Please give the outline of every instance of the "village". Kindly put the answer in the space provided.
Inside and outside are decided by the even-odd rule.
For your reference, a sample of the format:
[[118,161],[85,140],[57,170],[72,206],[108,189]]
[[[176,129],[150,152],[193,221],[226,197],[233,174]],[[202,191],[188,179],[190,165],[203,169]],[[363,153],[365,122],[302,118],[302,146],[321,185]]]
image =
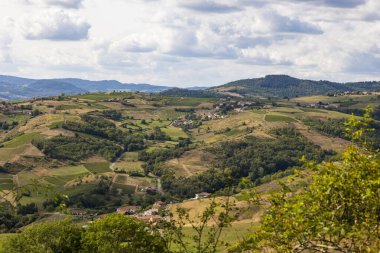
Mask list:
[[[154,225],[159,223],[163,221],[169,221],[170,219],[169,211],[170,207],[174,203],[168,203],[161,201],[156,201],[150,208],[146,209],[139,205],[124,205],[116,208],[115,213],[122,215],[130,216],[147,223]],[[97,219],[102,218],[110,213],[104,214],[90,213],[85,209],[76,208],[72,208],[69,212],[71,215],[80,217],[84,218],[87,217],[91,217]],[[206,192],[202,192],[196,195],[193,199],[198,200],[204,199],[211,196],[211,194]]]

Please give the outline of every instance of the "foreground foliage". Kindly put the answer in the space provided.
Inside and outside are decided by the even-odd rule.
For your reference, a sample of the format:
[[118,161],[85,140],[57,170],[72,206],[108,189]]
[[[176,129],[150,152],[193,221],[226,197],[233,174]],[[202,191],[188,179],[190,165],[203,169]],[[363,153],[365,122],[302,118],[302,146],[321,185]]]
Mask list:
[[263,219],[262,224],[258,232],[253,234],[247,241],[235,249],[238,253],[244,249],[248,249],[260,252],[380,252],[380,174],[379,151],[371,149],[366,136],[372,132],[368,127],[372,121],[367,113],[361,122],[352,117],[348,123],[346,131],[353,142],[351,146],[345,150],[342,161],[338,163],[327,162],[317,166],[313,164],[308,165],[316,171],[312,183],[301,192],[296,194],[285,186],[282,192],[273,195],[270,201],[271,205]]
[[110,253],[129,252],[133,253],[156,252],[167,252],[166,245],[156,230],[152,230],[144,223],[133,218],[115,214],[113,214],[96,221],[86,229],[81,228],[78,224],[74,224],[67,220],[62,221],[37,224],[29,227],[22,233],[8,239],[1,252],[8,253],[37,253],[41,252],[48,253],[68,253],[81,252],[85,253],[89,252]]

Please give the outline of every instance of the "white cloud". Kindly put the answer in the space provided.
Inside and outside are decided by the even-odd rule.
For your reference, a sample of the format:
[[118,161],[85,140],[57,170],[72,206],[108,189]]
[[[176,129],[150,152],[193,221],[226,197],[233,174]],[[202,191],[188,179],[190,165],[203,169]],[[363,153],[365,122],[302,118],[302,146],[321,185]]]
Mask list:
[[190,1],[181,1],[183,2],[178,5],[184,8],[199,12],[210,13],[225,13],[238,12],[243,10],[241,7],[228,4],[224,4],[213,0],[194,0]]
[[113,42],[110,46],[113,50],[123,52],[134,52],[139,53],[150,52],[154,51],[157,47],[157,43],[156,42],[157,38],[152,38],[152,36],[141,34],[135,34],[128,36],[118,41]]
[[341,8],[353,8],[364,4],[368,1],[366,0],[288,0],[298,3],[302,3],[302,2],[306,3],[310,3],[314,5],[324,5],[332,7]]
[[182,85],[199,84],[219,84],[236,79],[246,78],[275,73],[281,73],[310,78],[340,80],[344,81],[373,78],[378,78],[380,73],[379,49],[380,33],[380,15],[376,12],[380,7],[380,0],[287,0],[283,1],[271,0],[142,0],[19,0],[0,2],[0,16],[13,18],[16,24],[13,33],[0,32],[0,57],[4,62],[5,58],[20,69],[20,76],[24,73],[33,73],[37,77],[42,73],[47,74],[43,77],[77,76],[79,69],[82,77],[105,79],[115,78],[127,82],[145,82]]
[[76,8],[74,9],[81,7],[83,0],[45,0],[46,4],[50,5],[54,5],[63,7],[68,8]]
[[11,18],[5,18],[4,20],[0,20],[0,25],[1,23],[0,30],[0,62],[7,63],[12,63],[12,55],[11,55],[13,39],[14,33],[13,35],[14,25],[14,20]]
[[0,32],[0,62],[8,62],[8,63],[12,61],[10,52],[11,48],[12,39],[10,35],[2,32]]
[[[293,3],[303,5],[309,5],[313,7],[318,7],[323,6],[337,8],[354,8],[365,4],[369,1],[367,0],[286,0],[283,2]],[[264,6],[268,4],[277,4],[280,2],[276,0],[239,0],[240,4],[244,5],[260,7]]]
[[31,4],[45,6],[56,6],[64,8],[68,8],[77,9],[81,7],[84,0],[20,0],[27,4]]
[[150,37],[146,36],[146,40],[141,39],[145,36],[132,35],[121,39],[113,41],[99,41],[94,44],[93,48],[96,53],[96,57],[97,63],[105,68],[110,69],[123,69],[128,68],[139,69],[137,68],[143,69],[150,68],[154,62],[150,58],[152,57],[146,53],[154,51],[156,47],[155,43]]
[[298,33],[313,34],[320,34],[324,32],[318,27],[318,26],[301,20],[297,18],[282,16],[272,12],[272,16],[271,14],[264,15],[270,20],[266,21],[270,23],[270,27],[273,32]]
[[91,26],[88,23],[77,17],[69,14],[62,10],[58,11],[55,10],[43,13],[37,16],[29,17],[24,20],[23,28],[23,32],[26,39],[33,40],[41,40],[43,39],[57,41],[71,41],[87,39],[88,37],[88,32]]

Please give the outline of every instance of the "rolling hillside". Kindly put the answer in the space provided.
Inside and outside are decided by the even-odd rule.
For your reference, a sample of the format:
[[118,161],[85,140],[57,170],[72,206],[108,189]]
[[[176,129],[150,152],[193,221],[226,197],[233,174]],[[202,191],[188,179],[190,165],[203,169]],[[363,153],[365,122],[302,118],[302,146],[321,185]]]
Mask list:
[[[123,206],[137,206],[141,210],[134,216],[142,220],[147,218],[165,219],[168,212],[173,212],[176,218],[176,207],[186,208],[196,224],[198,215],[203,212],[212,199],[193,200],[194,196],[204,193],[222,199],[227,183],[233,185],[236,190],[231,198],[233,221],[221,236],[221,240],[231,245],[258,226],[268,204],[259,207],[251,206],[240,184],[246,178],[262,197],[264,201],[281,188],[277,180],[285,180],[296,171],[302,171],[306,182],[295,180],[294,189],[307,183],[313,172],[304,169],[301,157],[318,162],[340,159],[340,153],[351,143],[342,135],[343,123],[351,115],[344,113],[371,105],[379,108],[380,100],[377,94],[303,97],[292,99],[265,99],[213,97],[200,97],[210,91],[173,90],[178,95],[151,94],[131,92],[103,92],[55,96],[16,102],[4,102],[0,104],[0,197],[5,204],[16,205],[15,189],[26,190],[15,209],[27,211],[12,212],[4,207],[1,211],[8,214],[0,229],[0,253],[1,249],[1,233],[14,233],[36,224],[57,219],[70,218],[77,224],[87,224],[94,219],[99,220]],[[194,231],[189,222],[184,225],[184,240],[193,248]],[[49,91],[49,81],[37,81],[34,91],[43,90]],[[380,148],[380,124],[376,122],[374,143]],[[56,84],[69,89],[80,89],[70,84],[55,79]],[[157,212],[153,207],[159,202],[171,204]],[[217,252],[222,252],[227,245],[220,243]],[[211,231],[210,223],[205,229]],[[34,186],[37,181],[42,187]]]
[[162,95],[170,95],[186,97],[210,98],[223,97],[278,97],[276,98],[310,96],[331,94],[348,91],[380,91],[380,82],[359,82],[341,83],[326,81],[303,80],[285,75],[268,75],[262,78],[244,79],[232,82],[219,86],[208,88],[195,86],[184,89],[147,84],[122,83],[115,80],[92,81],[75,78],[49,79],[32,79],[0,75],[0,100],[18,100],[29,99],[35,97],[41,97],[58,95],[62,93],[69,94],[75,94],[93,92],[126,91],[152,93],[162,93]]
[[332,93],[350,91],[380,91],[380,82],[360,82],[340,83],[321,80],[321,81],[308,80],[300,79],[285,75],[268,75],[262,78],[244,79],[232,82],[219,86],[210,88],[209,90],[223,94],[235,96],[247,96],[270,97],[277,97],[281,98],[286,97],[296,97],[316,95],[325,95],[328,93]]

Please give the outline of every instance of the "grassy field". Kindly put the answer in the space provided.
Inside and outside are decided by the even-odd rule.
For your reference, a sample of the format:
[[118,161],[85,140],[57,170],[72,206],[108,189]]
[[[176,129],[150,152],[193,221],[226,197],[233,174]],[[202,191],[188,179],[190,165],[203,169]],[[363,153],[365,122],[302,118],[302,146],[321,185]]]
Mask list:
[[[217,248],[217,252],[224,252],[226,248],[235,244],[242,241],[248,234],[248,233],[253,231],[253,227],[254,225],[248,222],[242,223],[234,223],[229,227],[225,228],[222,233],[220,239],[220,243],[221,245]],[[183,230],[185,237],[183,238],[185,243],[188,245],[191,251],[195,250],[196,245],[193,239],[193,237],[197,234],[195,230],[190,227],[184,227]],[[207,226],[205,229],[205,235],[211,230]],[[174,244],[173,249],[178,249],[178,246]]]
[[213,155],[203,150],[199,149],[196,149],[185,152],[180,158],[173,159],[166,162],[166,165],[171,168],[174,168],[176,176],[183,176],[188,177],[206,171],[212,163],[213,159]]
[[6,240],[7,239],[11,237],[17,236],[15,235],[17,234],[5,233],[4,234],[0,234],[0,252],[3,252],[4,250],[4,244]]
[[112,188],[118,189],[122,190],[124,194],[131,194],[135,193],[136,189],[136,186],[134,185],[127,185],[115,183],[112,186]]
[[17,137],[16,137],[10,141],[4,143],[4,148],[16,148],[22,145],[29,144],[34,139],[41,138],[41,135],[42,134],[34,132],[36,133],[26,133]]
[[84,174],[90,172],[84,167],[86,166],[81,165],[79,166],[63,167],[55,169],[51,169],[50,171],[53,175],[58,176],[76,175]]
[[138,152],[126,152],[121,158],[121,159],[114,164],[113,169],[125,170],[125,171],[129,172],[134,171],[138,171],[143,173],[143,169],[142,168],[143,162],[139,161],[138,160]]
[[19,125],[22,125],[30,119],[30,116],[28,115],[21,114],[17,115],[14,115],[8,116],[7,115],[6,120],[8,123],[12,123],[14,121],[18,122]]
[[83,193],[87,193],[94,189],[96,186],[96,184],[93,184],[90,183],[86,184],[79,184],[79,185],[69,189],[65,190],[65,194],[70,195],[68,196],[81,194]]
[[177,127],[169,126],[170,127],[162,128],[160,129],[166,134],[173,140],[178,140],[180,138],[188,138],[188,136],[182,129]]
[[109,99],[120,98],[129,98],[134,94],[130,92],[99,92],[97,93],[86,94],[76,95],[71,95],[68,97],[75,98],[85,100],[100,101]]
[[57,105],[56,108],[58,110],[66,110],[79,109],[83,107],[79,104],[60,104],[62,105]]
[[[53,188],[51,190],[61,192],[65,191],[64,186],[69,182],[79,177],[90,173],[83,165],[80,166],[64,167],[45,170],[23,171],[25,172],[18,173],[16,183],[17,181],[18,186],[23,186],[31,183],[35,181],[46,184],[50,184]],[[27,198],[29,203],[32,198]],[[36,195],[32,197],[37,197]]]
[[52,169],[49,171],[52,175],[54,177],[63,182],[67,183],[79,177],[90,173],[89,170],[87,170],[85,166],[81,165],[80,166],[64,167],[63,167],[56,169]]
[[377,95],[347,95],[334,97],[324,96],[320,95],[322,96],[310,96],[304,97],[292,98],[290,101],[292,102],[309,103],[313,103],[324,102],[322,103],[334,102],[355,101],[362,101],[369,102],[378,100]]
[[[254,227],[258,225],[259,218],[262,213],[258,208],[257,211],[250,210],[243,218],[239,216],[238,220],[232,222],[231,227],[226,228],[223,232],[220,239],[223,244],[232,245],[242,240],[249,232],[253,231]],[[194,200],[188,200],[176,205],[172,205],[169,207],[170,211],[174,213],[174,219],[178,218],[176,214],[176,208],[179,206],[188,210],[189,218],[193,221],[192,224],[195,225],[199,224],[200,220],[199,215],[209,207],[212,199],[208,199]],[[184,233],[185,235],[184,240],[194,251],[194,242],[192,239],[196,233],[189,223],[185,222],[184,229]],[[234,205],[241,206],[247,206],[245,201],[239,201],[235,198],[231,196],[231,204],[237,203]],[[215,223],[212,220],[205,229],[206,233],[210,230],[210,226]],[[216,198],[216,202],[218,202],[222,204],[225,199],[221,198]],[[227,246],[221,246],[218,248],[218,252],[222,252]],[[220,209],[216,209],[217,212],[221,211]],[[244,202],[244,205],[241,204]]]
[[149,127],[152,128],[159,127],[159,128],[168,126],[171,122],[172,121],[164,120],[153,120],[152,122],[152,120],[148,122]]
[[118,174],[115,176],[114,183],[119,184],[128,184],[129,182],[129,180],[130,176],[126,174]]
[[296,121],[292,118],[287,116],[281,115],[270,114],[265,116],[265,120],[269,122],[293,122]]
[[110,164],[106,162],[102,162],[104,163],[89,163],[84,165],[86,169],[92,173],[102,173],[111,172],[112,170],[110,168]]
[[222,119],[218,119],[209,121],[205,121],[200,128],[191,130],[193,138],[198,141],[203,142],[207,144],[211,144],[229,140],[235,140],[243,137],[252,134],[252,132],[247,130],[247,128],[258,130],[268,130],[272,127],[272,123],[264,120],[264,118],[267,112],[263,110],[251,110],[238,113],[233,113]]
[[145,177],[136,177],[130,176],[126,174],[117,174],[115,177],[113,186],[117,186],[124,185],[136,187],[139,186],[151,186],[155,187],[157,186],[157,182],[155,178]]
[[[261,207],[255,207],[249,205],[245,196],[239,194],[230,197],[230,203],[233,207],[231,213],[236,219],[231,225],[231,227],[226,228],[221,235],[220,239],[223,245],[219,247],[217,252],[225,252],[224,250],[230,246],[241,241],[252,232],[256,230],[265,211],[265,208]],[[192,224],[199,225],[200,216],[209,206],[212,200],[210,197],[205,199],[195,200],[187,200],[177,204],[170,205],[169,209],[174,215],[173,219],[177,219],[176,210],[178,206],[187,210]],[[256,187],[255,188],[255,192],[259,193],[262,200],[267,200],[271,193],[277,192],[282,189],[281,185],[278,180],[274,180]],[[309,169],[301,172],[303,177],[295,180],[287,177],[279,179],[284,182],[290,187],[301,187],[301,183],[311,177],[312,173]],[[184,240],[194,251],[194,242],[192,239],[196,233],[189,223],[185,222],[184,229]],[[216,202],[223,206],[223,204],[226,199],[225,197],[215,197]],[[209,226],[215,223],[211,220],[205,230],[206,232],[210,229]],[[220,206],[216,210],[216,212],[221,211]],[[267,201],[263,201],[264,204]]]
[[127,172],[137,171],[138,172],[143,172],[142,166],[143,164],[143,162],[137,161],[120,161],[116,163],[114,167],[115,169],[119,169],[123,170]]
[[27,148],[27,146],[25,145],[14,148],[0,148],[0,161],[4,162],[7,161],[12,158],[18,155],[19,155],[24,152]]
[[169,109],[165,108],[161,110],[158,110],[157,115],[158,113],[159,118],[163,119],[167,119],[174,120],[180,117],[182,117],[189,113],[184,112],[180,112],[170,108]]
[[131,162],[138,161],[138,152],[125,152],[122,158],[125,161],[129,161]]
[[199,98],[181,97],[166,97],[162,99],[162,104],[166,106],[197,106],[203,103],[215,101],[217,99],[203,98]]
[[325,111],[320,109],[312,108],[301,108],[302,111],[307,112],[313,112],[324,113],[328,113]]
[[0,190],[9,190],[13,188],[14,186],[13,180],[13,176],[10,174],[6,174],[0,173]]

